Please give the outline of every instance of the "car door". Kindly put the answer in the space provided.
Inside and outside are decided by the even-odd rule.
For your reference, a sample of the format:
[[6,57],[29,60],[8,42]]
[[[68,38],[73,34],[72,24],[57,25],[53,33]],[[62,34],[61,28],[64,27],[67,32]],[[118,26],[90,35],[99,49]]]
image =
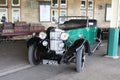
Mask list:
[[90,27],[89,28],[89,38],[90,44],[94,44],[96,42],[97,32],[97,27],[96,26],[92,26]]

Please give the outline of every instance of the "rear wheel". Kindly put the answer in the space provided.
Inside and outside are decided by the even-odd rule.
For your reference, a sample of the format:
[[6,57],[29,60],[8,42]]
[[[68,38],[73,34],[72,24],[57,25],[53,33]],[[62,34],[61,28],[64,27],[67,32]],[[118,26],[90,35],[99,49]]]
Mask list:
[[38,65],[40,62],[38,50],[36,45],[32,44],[34,45],[29,46],[28,57],[29,63],[33,65]]
[[76,70],[77,72],[81,72],[83,70],[85,62],[85,50],[84,46],[77,52],[76,53]]

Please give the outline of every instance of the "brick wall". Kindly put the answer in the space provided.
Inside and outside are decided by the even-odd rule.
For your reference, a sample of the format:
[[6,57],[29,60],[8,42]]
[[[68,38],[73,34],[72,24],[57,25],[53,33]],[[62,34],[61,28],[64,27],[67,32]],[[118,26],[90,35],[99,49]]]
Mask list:
[[[39,1],[41,0],[21,0],[21,8],[20,6],[21,12],[21,21],[32,22],[39,22]],[[111,2],[111,0],[95,0],[94,16],[94,18],[98,20],[98,26],[101,27],[109,27],[109,22],[105,22],[105,6],[106,4],[110,4]],[[80,0],[68,0],[68,16],[80,16]],[[53,26],[57,26],[57,25],[50,23],[43,22],[45,23],[43,23],[46,27]],[[12,14],[11,11],[11,7],[9,7],[9,21],[13,21],[12,20],[10,15]],[[11,6],[11,0],[9,0],[9,6]],[[46,1],[51,1],[49,0],[43,0]]]
[[21,19],[22,21],[33,22],[39,22],[39,6],[38,3],[39,5],[38,1],[34,0],[21,0]]
[[[105,10],[106,4],[111,4],[111,0],[93,0],[95,1],[94,4],[94,18],[98,20],[98,26],[101,27],[109,27],[110,26],[110,22],[106,22],[105,19]],[[68,15],[70,16],[77,15],[75,16],[80,16],[80,0],[70,0],[72,1],[68,1]]]
[[95,8],[94,12],[95,16],[94,14],[95,19],[99,20],[98,21],[98,26],[101,27],[110,27],[110,22],[106,22],[105,19],[105,10],[106,4],[111,4],[111,0],[96,0],[95,3]]

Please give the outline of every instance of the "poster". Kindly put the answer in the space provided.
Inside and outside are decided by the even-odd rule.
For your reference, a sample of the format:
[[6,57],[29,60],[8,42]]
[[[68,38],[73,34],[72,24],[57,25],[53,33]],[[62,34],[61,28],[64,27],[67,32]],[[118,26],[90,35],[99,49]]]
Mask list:
[[50,5],[40,5],[40,21],[50,21]]

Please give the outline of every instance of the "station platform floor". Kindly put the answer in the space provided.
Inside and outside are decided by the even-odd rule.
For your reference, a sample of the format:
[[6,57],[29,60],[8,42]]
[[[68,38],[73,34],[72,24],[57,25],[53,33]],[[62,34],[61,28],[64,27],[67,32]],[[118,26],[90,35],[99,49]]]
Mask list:
[[[73,64],[68,65],[62,64],[58,66],[52,65],[43,65],[33,66],[29,65],[27,58],[27,52],[26,41],[16,41],[14,42],[4,42],[0,43],[0,80],[119,80],[120,78],[120,59],[115,59],[104,57],[104,56],[107,52],[107,41],[103,41],[103,42],[100,49],[96,51],[95,52],[92,56],[86,56],[86,61],[84,70],[80,73],[75,72],[75,65]],[[118,55],[120,56],[120,46],[119,49]]]

